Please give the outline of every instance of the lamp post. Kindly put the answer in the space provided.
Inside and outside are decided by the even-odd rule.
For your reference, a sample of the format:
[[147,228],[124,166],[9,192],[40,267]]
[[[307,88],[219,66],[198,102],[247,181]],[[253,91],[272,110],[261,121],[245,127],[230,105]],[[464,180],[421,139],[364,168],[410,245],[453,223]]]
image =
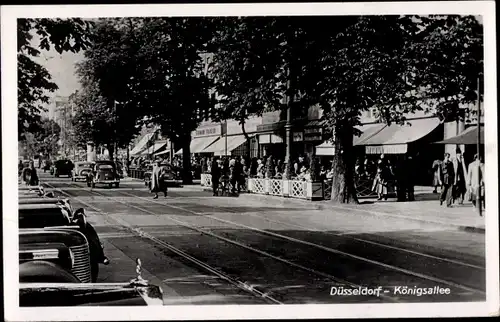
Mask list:
[[227,148],[227,120],[225,120],[225,126],[224,124],[225,128],[225,156],[227,159],[227,151],[228,153]]

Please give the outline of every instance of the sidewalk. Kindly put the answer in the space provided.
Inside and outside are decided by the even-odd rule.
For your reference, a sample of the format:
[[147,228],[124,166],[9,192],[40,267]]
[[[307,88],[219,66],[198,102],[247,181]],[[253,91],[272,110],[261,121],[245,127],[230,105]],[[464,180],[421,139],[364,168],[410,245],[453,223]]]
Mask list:
[[[299,205],[314,210],[348,211],[358,215],[367,215],[390,217],[432,224],[435,224],[441,227],[446,227],[470,232],[485,233],[485,212],[483,208],[483,217],[479,216],[478,211],[474,209],[471,203],[467,202],[462,205],[456,204],[449,208],[444,205],[440,206],[438,193],[432,193],[433,187],[415,187],[415,201],[411,202],[397,202],[395,198],[391,198],[386,201],[379,201],[374,198],[364,198],[359,200],[360,204],[335,204],[328,200],[322,201],[311,201],[299,199],[274,196],[245,193],[240,195],[239,198],[243,198],[264,204],[268,204],[272,203],[273,206]],[[196,186],[196,188],[202,191],[206,191],[211,190],[206,187]]]

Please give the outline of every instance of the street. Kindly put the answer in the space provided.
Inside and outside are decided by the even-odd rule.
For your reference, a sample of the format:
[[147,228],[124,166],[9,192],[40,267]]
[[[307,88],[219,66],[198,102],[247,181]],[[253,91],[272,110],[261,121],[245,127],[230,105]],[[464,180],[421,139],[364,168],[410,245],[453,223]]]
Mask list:
[[[369,210],[384,211],[383,205],[363,205],[341,208],[318,208],[311,202],[284,199],[280,203],[271,198],[242,195],[238,197],[213,197],[211,193],[194,186],[176,187],[169,188],[168,196],[154,199],[141,181],[122,180],[119,188],[98,187],[91,189],[83,182],[73,182],[67,177],[55,178],[42,171],[39,178],[46,189],[53,189],[58,195],[69,198],[74,208],[85,207],[89,221],[97,230],[112,264],[100,267],[99,282],[124,282],[136,277],[135,260],[141,258],[144,278],[163,288],[165,305],[200,304],[281,304],[388,303],[485,301],[485,234],[462,231],[431,223],[412,221],[403,217],[375,216]],[[384,289],[379,296],[344,296],[332,294],[332,288],[354,288],[364,287]],[[420,295],[396,291],[399,288],[449,288],[449,294]]]

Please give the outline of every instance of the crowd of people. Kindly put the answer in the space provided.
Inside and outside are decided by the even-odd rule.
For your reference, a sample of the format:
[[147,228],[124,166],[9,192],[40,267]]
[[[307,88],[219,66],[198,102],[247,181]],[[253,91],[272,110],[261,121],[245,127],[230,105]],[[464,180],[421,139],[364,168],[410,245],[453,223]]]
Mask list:
[[435,160],[432,165],[433,173],[433,179],[434,193],[438,193],[437,188],[441,188],[439,200],[442,206],[444,202],[447,207],[451,207],[453,203],[463,204],[467,194],[474,207],[477,206],[476,202],[478,194],[481,192],[481,201],[483,205],[485,201],[484,186],[484,165],[481,158],[476,153],[473,162],[466,166],[462,153],[457,149],[456,157],[452,159],[449,153],[445,153],[443,160]]

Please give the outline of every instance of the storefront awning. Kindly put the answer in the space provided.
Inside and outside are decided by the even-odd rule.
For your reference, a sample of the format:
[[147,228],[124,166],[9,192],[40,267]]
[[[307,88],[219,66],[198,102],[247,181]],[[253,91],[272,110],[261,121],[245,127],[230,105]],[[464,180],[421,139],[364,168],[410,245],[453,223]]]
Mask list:
[[144,155],[155,154],[155,153],[163,151],[167,146],[168,144],[168,142],[164,141],[157,141],[151,146],[143,150],[141,154],[140,152],[140,155]]
[[335,148],[332,142],[328,141],[326,141],[316,147],[316,155],[319,156],[333,156],[335,153]]
[[270,144],[283,143],[283,138],[275,134],[260,134],[259,137],[259,144]]
[[[211,145],[216,141],[220,138],[219,137],[215,137],[211,136],[212,137],[202,137],[194,138],[191,140],[190,147],[190,153],[203,153],[206,151],[202,151]],[[174,154],[178,155],[182,155],[183,151],[183,149],[181,149]]]
[[[363,145],[359,144],[379,133],[379,132],[388,125],[381,123],[376,123],[372,124],[367,124],[355,127],[362,132],[360,136],[354,136],[353,141],[353,145]],[[335,150],[333,143],[334,142],[326,141],[316,147],[316,156],[334,156]]]
[[[219,156],[226,155],[226,137],[222,137],[217,141],[202,151],[205,153],[213,153]],[[246,142],[246,139],[244,135],[236,135],[234,136],[227,136],[227,154],[230,155],[233,150],[234,150]]]
[[363,145],[363,142],[371,138],[383,130],[387,125],[383,123],[375,123],[371,124],[367,124],[355,127],[361,132],[360,136],[354,136],[353,140],[353,144],[354,146],[359,145]]
[[407,144],[421,139],[439,126],[440,122],[438,118],[424,118],[422,119],[418,119],[408,120],[409,125],[395,125],[387,126],[374,135],[357,144],[366,146],[366,154],[403,154],[407,152]]
[[[457,144],[462,145],[477,144],[478,137],[478,133],[477,126],[468,127],[465,131],[458,135],[444,140],[443,141],[435,142],[435,144]],[[480,143],[484,145],[484,127],[480,127]]]
[[145,135],[144,136],[134,147],[130,152],[131,157],[132,156],[139,155],[143,150],[147,148],[147,145],[149,141],[150,141],[154,134],[155,133],[149,133]]

